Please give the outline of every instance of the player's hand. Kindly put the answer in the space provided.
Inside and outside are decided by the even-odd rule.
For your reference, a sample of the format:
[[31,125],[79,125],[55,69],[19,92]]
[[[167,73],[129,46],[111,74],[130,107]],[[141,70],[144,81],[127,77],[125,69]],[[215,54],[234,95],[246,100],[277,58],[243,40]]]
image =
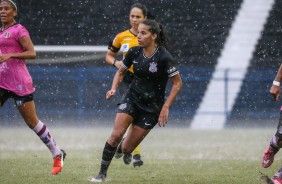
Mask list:
[[107,100],[111,98],[111,97],[115,95],[116,92],[117,91],[112,89],[110,90],[106,93],[106,98]]
[[160,113],[158,120],[158,125],[161,127],[165,127],[167,124],[168,120],[169,108],[164,106],[163,107]]
[[270,92],[273,97],[275,101],[278,101],[280,97],[280,86],[272,85],[271,90],[270,88]]
[[2,54],[4,55],[0,55],[0,63],[1,63],[11,58],[11,55],[7,54]]

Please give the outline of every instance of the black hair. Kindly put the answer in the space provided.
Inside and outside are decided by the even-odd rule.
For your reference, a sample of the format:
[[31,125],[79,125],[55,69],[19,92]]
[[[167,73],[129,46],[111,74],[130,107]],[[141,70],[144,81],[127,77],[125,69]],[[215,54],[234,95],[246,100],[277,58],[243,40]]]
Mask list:
[[141,10],[145,18],[146,16],[147,18],[148,12],[148,10],[146,6],[140,3],[136,3],[132,5],[130,9],[131,11],[133,8],[137,8]]
[[164,31],[164,30],[163,26],[154,20],[150,19],[147,19],[142,22],[141,23],[150,27],[149,30],[152,34],[157,34],[156,44],[157,42],[158,46],[161,46],[166,48],[168,47],[168,43],[169,41],[167,35]]
[[17,11],[17,6],[15,2],[11,0],[1,0],[1,2],[5,2],[3,1],[9,2],[12,6],[13,10]]
[[152,12],[148,10],[147,13],[147,19],[151,19],[155,20],[156,17],[155,16]]

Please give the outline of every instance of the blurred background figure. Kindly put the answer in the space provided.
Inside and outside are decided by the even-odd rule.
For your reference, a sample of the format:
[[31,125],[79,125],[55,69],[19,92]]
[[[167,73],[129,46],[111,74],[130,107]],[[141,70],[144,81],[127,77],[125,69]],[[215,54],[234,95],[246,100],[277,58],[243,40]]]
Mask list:
[[[267,168],[273,163],[275,154],[277,153],[282,146],[282,105],[280,108],[280,115],[279,122],[278,124],[276,133],[271,138],[269,146],[266,149],[263,156],[262,161],[262,167]],[[270,92],[273,97],[275,101],[278,101],[280,97],[280,84],[282,77],[282,64],[281,64],[271,87]],[[273,183],[278,184],[282,184],[282,165],[281,167],[275,174],[272,178]]]

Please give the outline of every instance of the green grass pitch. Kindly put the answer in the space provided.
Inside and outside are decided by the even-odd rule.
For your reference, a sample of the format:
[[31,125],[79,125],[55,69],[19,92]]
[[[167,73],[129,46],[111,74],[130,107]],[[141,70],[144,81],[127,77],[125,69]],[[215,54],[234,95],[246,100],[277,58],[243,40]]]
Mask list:
[[[155,127],[142,143],[141,146],[144,163],[142,167],[134,168],[133,165],[124,165],[122,159],[113,159],[107,175],[111,180],[106,183],[135,184],[142,184],[146,183],[155,184],[227,184],[254,184],[263,183],[260,179],[260,172],[272,176],[280,166],[281,162],[281,154],[277,154],[274,164],[269,169],[263,169],[260,164],[262,155],[275,129],[230,129],[221,131],[211,130],[193,130],[181,127],[177,128],[171,128],[167,127],[163,128]],[[58,127],[50,126],[49,128],[60,147],[66,150],[67,154],[63,170],[59,175],[54,176],[51,174],[52,162],[51,155],[48,150],[31,130],[24,126],[15,128],[11,127],[0,127],[0,184],[75,184],[88,183],[87,178],[95,176],[99,169],[101,155],[103,147],[111,131],[111,127],[98,127],[93,125],[88,127],[70,127],[62,126]]]

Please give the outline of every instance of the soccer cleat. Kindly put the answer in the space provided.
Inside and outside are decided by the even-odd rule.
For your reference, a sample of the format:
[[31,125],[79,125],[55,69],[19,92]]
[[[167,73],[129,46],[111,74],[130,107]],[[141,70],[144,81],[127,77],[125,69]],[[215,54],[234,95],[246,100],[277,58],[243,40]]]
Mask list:
[[122,157],[123,155],[123,153],[120,153],[116,152],[114,156],[117,160],[118,159]]
[[127,165],[129,165],[130,164],[132,159],[132,155],[130,153],[128,154],[124,154],[123,159],[124,163]]
[[116,150],[114,157],[117,159],[121,158],[123,155],[121,147],[122,145],[122,143],[123,139],[119,144]]
[[274,176],[272,179],[273,184],[282,184],[282,179],[278,178],[279,177]]
[[55,175],[59,173],[62,169],[63,167],[63,163],[66,156],[66,155],[65,151],[61,149],[61,153],[53,158],[54,162],[52,170],[52,174]]
[[114,156],[117,160],[118,159],[122,157],[123,155],[122,150],[121,152],[120,145],[122,144],[119,144]]
[[136,154],[134,155],[133,156],[133,165],[134,167],[139,166],[139,167],[143,165],[143,160],[142,162],[140,154]]
[[266,150],[265,149],[264,155],[262,159],[262,167],[266,168],[270,166],[273,162],[275,154],[279,151],[279,148],[276,148],[270,145]]
[[88,181],[93,183],[106,182],[109,180],[107,179],[105,174],[103,174],[99,173],[95,178],[89,178]]

